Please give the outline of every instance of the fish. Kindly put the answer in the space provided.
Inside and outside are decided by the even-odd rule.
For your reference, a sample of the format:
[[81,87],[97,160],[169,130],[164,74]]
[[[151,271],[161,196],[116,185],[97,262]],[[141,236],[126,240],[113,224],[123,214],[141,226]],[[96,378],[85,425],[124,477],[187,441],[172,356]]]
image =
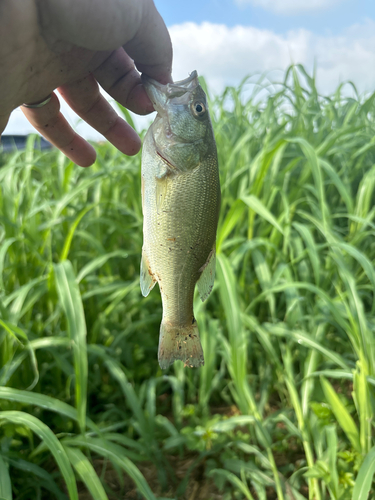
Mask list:
[[141,174],[142,186],[143,242],[140,276],[141,293],[145,298],[158,282],[161,295],[163,311],[159,337],[158,360],[161,368],[166,369],[176,360],[182,360],[185,367],[198,367],[204,365],[204,357],[198,328],[193,309],[193,300],[196,283],[202,302],[207,299],[213,287],[215,276],[216,250],[216,236],[221,198],[217,150],[205,92],[199,82],[197,72],[193,71],[188,78],[174,83],[162,84],[143,74],[142,83],[157,112],[156,118],[147,131],[143,145]]

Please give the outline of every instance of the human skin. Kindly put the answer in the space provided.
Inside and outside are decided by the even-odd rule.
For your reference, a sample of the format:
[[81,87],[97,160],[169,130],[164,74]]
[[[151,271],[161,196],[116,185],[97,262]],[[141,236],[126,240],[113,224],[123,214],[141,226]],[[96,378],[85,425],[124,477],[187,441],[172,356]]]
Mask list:
[[[167,29],[152,0],[0,0],[0,134],[5,128],[11,112],[19,106],[31,124],[47,139],[78,165],[89,166],[95,161],[95,149],[73,130],[60,112],[59,100],[54,90],[58,92],[76,113],[126,155],[134,155],[140,150],[141,142],[137,134],[114,110],[99,91],[99,85],[118,102],[133,112],[143,115],[153,111],[153,107],[142,85],[138,70],[163,83],[171,82],[172,47]],[[52,93],[52,101],[40,108],[25,108],[22,103],[38,103]]]

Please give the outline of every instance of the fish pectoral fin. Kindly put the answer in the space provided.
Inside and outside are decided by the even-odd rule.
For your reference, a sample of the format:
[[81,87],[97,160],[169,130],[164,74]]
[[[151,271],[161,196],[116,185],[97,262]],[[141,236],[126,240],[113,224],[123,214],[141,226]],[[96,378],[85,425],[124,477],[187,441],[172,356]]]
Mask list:
[[142,254],[140,277],[140,285],[142,294],[145,298],[147,296],[155,285],[156,281],[154,277],[150,267],[148,257],[143,249]]
[[214,284],[215,275],[216,259],[216,251],[215,244],[208,257],[206,262],[199,271],[201,271],[201,275],[197,283],[198,291],[203,303],[207,299],[211,292]]
[[166,197],[168,185],[169,178],[166,176],[162,178],[157,178],[156,183],[156,200],[157,212],[158,214],[162,211],[163,207]]
[[155,176],[157,180],[160,180],[164,179],[169,172],[170,171],[169,166],[169,165],[161,156],[161,162],[160,160],[157,164],[157,169],[155,173]]

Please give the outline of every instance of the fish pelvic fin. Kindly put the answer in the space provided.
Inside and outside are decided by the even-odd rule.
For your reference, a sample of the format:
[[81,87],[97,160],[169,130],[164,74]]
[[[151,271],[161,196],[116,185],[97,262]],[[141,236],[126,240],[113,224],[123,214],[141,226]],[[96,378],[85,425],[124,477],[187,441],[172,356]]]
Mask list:
[[156,280],[154,277],[150,268],[149,261],[145,251],[142,249],[142,256],[140,274],[140,285],[142,294],[145,298],[156,284]]
[[168,368],[174,361],[179,360],[184,361],[184,366],[191,367],[198,367],[204,365],[204,357],[197,324],[194,318],[192,325],[182,326],[176,326],[166,321],[161,322],[160,332],[158,358],[160,367],[164,369]]

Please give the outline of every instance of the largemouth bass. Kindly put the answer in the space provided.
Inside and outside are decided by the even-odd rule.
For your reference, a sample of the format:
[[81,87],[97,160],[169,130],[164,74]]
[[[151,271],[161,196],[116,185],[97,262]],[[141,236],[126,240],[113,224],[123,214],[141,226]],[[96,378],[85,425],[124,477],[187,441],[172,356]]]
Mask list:
[[220,204],[220,186],[216,146],[205,94],[194,71],[186,80],[163,85],[143,75],[142,81],[157,113],[155,120],[150,127],[144,140],[142,158],[142,204],[144,220],[141,271],[140,283],[143,296],[147,296],[157,281],[162,295],[163,315],[160,330],[158,357],[161,368],[165,369],[176,360],[182,360],[186,366],[197,367],[205,364],[197,325],[193,311],[193,297],[196,283],[202,302],[208,297],[212,289],[215,275],[215,243]]

